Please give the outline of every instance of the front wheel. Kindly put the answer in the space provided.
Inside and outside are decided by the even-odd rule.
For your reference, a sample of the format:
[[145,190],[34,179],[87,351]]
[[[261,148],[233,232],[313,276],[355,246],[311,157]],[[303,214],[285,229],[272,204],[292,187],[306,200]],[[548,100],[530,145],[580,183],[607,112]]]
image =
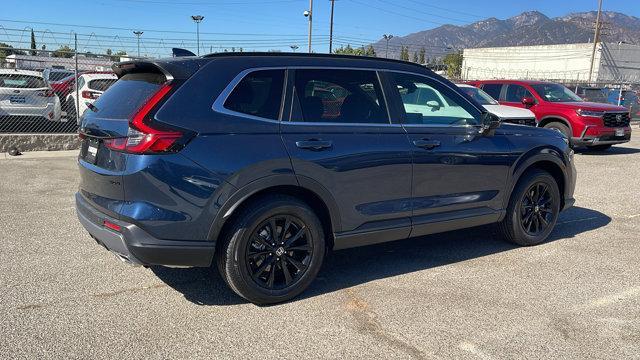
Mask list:
[[570,130],[569,127],[562,123],[558,122],[552,122],[545,125],[544,124],[544,128],[545,128],[557,131],[564,135],[568,140],[570,145],[572,145],[572,141],[571,139],[572,135]]
[[242,297],[256,304],[262,305],[286,301],[298,295],[307,288],[315,278],[323,261],[325,250],[325,240],[322,226],[318,218],[308,205],[293,196],[275,195],[260,198],[243,207],[224,237],[222,245],[217,254],[217,264],[222,276],[233,291]]
[[524,174],[512,193],[505,218],[499,225],[500,230],[506,240],[519,245],[526,246],[536,245],[545,241],[555,226],[560,210],[560,194],[558,185],[553,177],[546,171],[535,169]]

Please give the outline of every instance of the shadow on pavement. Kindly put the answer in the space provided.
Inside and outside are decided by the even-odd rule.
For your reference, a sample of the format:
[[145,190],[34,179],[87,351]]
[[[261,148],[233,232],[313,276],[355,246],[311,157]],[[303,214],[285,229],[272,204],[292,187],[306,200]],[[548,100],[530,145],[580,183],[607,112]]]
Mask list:
[[[336,291],[375,280],[409,273],[490,255],[513,249],[518,246],[502,241],[491,225],[439,234],[334,252],[328,256],[318,277],[300,298],[306,298]],[[183,294],[187,300],[200,305],[231,305],[247,302],[230,291],[215,268],[207,269],[174,269],[154,266],[153,271],[164,282]],[[578,207],[574,207],[561,214],[556,227],[550,237],[549,242],[574,237],[582,233],[605,226],[612,220],[609,216],[594,210]]]
[[608,155],[624,155],[640,153],[640,149],[636,148],[617,146],[613,145],[610,149],[603,151],[599,151],[587,149],[580,149],[575,151],[581,155],[595,155],[599,156]]

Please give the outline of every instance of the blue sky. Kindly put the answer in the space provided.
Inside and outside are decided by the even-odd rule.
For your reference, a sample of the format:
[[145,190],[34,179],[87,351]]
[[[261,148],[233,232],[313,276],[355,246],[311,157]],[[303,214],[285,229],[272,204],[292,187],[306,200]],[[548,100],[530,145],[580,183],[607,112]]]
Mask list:
[[[62,1],[6,0],[0,19],[0,41],[29,47],[29,38],[23,29],[35,28],[38,47],[44,42],[49,50],[71,42],[71,30],[79,33],[80,51],[102,52],[107,48],[135,53],[136,42],[131,29],[142,29],[141,52],[153,56],[166,55],[171,46],[183,47],[195,50],[195,26],[189,15],[200,14],[206,16],[200,27],[202,52],[217,51],[224,48],[241,47],[246,50],[266,50],[270,49],[289,50],[289,45],[295,44],[306,50],[307,22],[301,13],[308,8],[308,0],[115,0],[66,0]],[[356,46],[377,40],[385,33],[404,35],[446,24],[463,25],[488,17],[507,18],[529,10],[537,10],[551,17],[564,15],[571,12],[596,10],[598,0],[538,0],[534,1],[498,0],[494,1],[462,0],[444,2],[433,0],[335,0],[335,47],[349,43]],[[314,0],[314,51],[327,52],[328,45],[330,0]],[[637,0],[604,0],[603,9],[640,17],[640,5]],[[68,26],[84,25],[93,27]]]

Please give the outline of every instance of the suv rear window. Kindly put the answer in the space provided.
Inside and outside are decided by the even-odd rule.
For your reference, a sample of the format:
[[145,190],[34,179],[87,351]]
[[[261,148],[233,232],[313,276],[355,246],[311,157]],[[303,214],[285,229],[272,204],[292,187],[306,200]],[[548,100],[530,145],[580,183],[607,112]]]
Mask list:
[[279,118],[284,82],[284,70],[261,70],[250,73],[241,80],[234,89],[224,103],[224,107],[229,110],[249,115],[275,120]]
[[136,73],[125,75],[121,78],[94,102],[95,111],[87,111],[84,116],[88,118],[96,116],[100,118],[129,120],[144,103],[149,98],[155,93],[166,80],[165,76],[161,74],[151,73]]
[[482,90],[491,96],[493,99],[500,100],[500,95],[502,88],[503,84],[485,84],[482,86]]
[[100,91],[105,91],[118,80],[116,79],[98,79],[94,80],[91,80],[88,85],[89,88],[93,90]]
[[46,87],[45,83],[43,78],[35,76],[19,74],[0,74],[0,88],[41,88]]

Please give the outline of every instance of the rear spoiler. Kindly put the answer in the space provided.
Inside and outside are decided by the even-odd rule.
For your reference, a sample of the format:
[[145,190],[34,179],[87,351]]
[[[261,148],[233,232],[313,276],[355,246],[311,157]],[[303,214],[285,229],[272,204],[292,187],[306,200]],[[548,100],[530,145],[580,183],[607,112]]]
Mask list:
[[191,56],[195,56],[197,55],[188,50],[180,48],[172,48],[172,53],[173,57],[180,57]]
[[201,66],[210,61],[208,59],[196,58],[172,58],[174,59],[146,60],[139,60],[119,62],[112,65],[112,69],[119,79],[126,74],[137,73],[154,73],[163,74],[169,80],[185,80],[199,70]]

